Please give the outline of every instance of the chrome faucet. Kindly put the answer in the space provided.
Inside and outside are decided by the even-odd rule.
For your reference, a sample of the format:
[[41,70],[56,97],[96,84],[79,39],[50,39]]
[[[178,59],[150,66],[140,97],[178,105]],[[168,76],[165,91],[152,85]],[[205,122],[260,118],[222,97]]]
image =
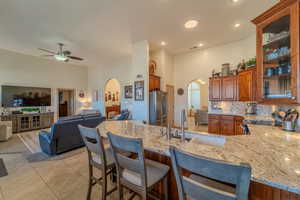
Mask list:
[[183,142],[187,139],[186,138],[184,127],[186,120],[186,113],[184,108],[181,112],[181,142]]

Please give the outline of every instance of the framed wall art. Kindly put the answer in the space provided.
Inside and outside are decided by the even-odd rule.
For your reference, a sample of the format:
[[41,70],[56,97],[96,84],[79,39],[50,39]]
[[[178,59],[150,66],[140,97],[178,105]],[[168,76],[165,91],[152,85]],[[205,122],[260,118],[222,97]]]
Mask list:
[[135,94],[135,101],[144,101],[144,81],[136,81],[134,82]]
[[132,99],[133,97],[133,89],[132,85],[126,85],[128,86],[124,86],[124,95],[125,99]]

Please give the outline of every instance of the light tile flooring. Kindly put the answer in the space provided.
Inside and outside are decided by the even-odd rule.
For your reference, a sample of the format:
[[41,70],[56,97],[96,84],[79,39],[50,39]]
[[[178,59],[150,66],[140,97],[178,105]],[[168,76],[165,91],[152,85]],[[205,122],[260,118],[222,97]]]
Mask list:
[[204,132],[208,132],[208,125],[200,125],[196,126],[195,123],[194,117],[188,117],[188,130],[195,131]]
[[[14,135],[12,139],[7,142],[0,143],[0,157],[3,158],[9,174],[10,175],[0,178],[0,200],[85,200],[88,186],[88,176],[87,155],[84,148],[78,149],[62,155],[50,158],[45,161],[30,162],[27,158],[32,155],[32,154],[22,142],[18,136]],[[101,199],[101,186],[95,186],[92,195],[92,199]],[[117,199],[117,195],[115,191],[108,199]],[[101,176],[98,171],[98,176]]]

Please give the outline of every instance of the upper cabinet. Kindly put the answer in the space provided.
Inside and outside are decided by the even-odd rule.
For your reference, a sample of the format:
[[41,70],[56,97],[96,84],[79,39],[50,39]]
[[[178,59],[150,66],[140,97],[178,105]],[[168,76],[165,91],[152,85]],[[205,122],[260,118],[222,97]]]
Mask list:
[[298,103],[300,102],[299,81],[299,0],[284,0],[279,3],[252,21],[257,25],[257,98],[260,103],[281,104],[287,104]]
[[209,81],[209,99],[212,101],[220,101],[221,99],[221,94],[222,82],[222,78],[210,78]]
[[238,83],[239,91],[238,89],[239,96],[238,100],[241,101],[255,101],[256,99],[256,68],[251,68],[249,69],[248,69],[239,73],[238,76]]
[[160,89],[160,77],[155,75],[151,75],[150,73],[149,78],[149,91],[161,90]]

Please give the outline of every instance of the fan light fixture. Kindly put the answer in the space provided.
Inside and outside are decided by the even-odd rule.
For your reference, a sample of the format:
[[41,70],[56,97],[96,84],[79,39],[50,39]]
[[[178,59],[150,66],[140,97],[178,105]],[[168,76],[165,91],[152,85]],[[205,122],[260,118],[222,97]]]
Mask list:
[[188,21],[184,24],[184,25],[186,29],[192,29],[196,27],[198,25],[198,21],[196,20],[190,20]]
[[66,61],[68,58],[63,55],[54,55],[55,59],[59,61]]

